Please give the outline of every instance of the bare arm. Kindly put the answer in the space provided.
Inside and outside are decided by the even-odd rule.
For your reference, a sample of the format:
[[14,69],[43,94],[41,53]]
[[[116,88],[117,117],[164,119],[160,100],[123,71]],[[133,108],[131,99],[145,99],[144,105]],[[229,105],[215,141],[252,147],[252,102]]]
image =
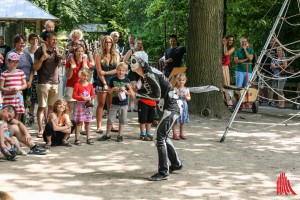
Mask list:
[[124,58],[124,62],[129,65],[130,64],[128,60],[129,60],[129,59],[132,54],[132,50],[128,50],[130,51],[126,51],[128,52],[126,53]]
[[67,79],[71,79],[73,75],[73,71],[74,69],[70,67],[69,67],[67,68],[66,69],[66,77]]
[[34,65],[33,63],[34,71],[38,71],[41,67],[43,62],[47,59],[45,55],[41,55],[43,56],[38,60],[35,60]]
[[89,54],[89,58],[90,66],[95,66],[95,61],[93,55],[91,51],[89,51],[88,54]]
[[101,72],[102,70],[100,56],[101,58],[100,54],[97,54],[96,57],[96,67],[97,73],[101,81],[104,85],[108,85],[107,84],[105,80],[104,75],[101,74]]
[[63,131],[68,129],[71,127],[67,126],[58,126],[57,123],[57,117],[55,113],[51,113],[49,117],[51,122],[52,122],[54,132],[55,131],[59,131],[63,132]]
[[232,55],[234,53],[235,49],[234,47],[229,50],[228,50],[227,46],[224,45],[224,55],[228,56],[226,55]]
[[188,101],[192,100],[191,99],[189,88],[187,92],[187,93],[184,98]]
[[30,76],[27,86],[27,88],[30,88],[31,87],[34,75],[34,71],[32,71],[30,72]]

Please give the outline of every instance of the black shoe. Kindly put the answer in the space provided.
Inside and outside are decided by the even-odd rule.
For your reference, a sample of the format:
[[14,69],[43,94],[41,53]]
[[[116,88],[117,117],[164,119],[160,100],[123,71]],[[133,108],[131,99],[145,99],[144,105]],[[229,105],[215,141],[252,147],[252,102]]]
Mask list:
[[169,168],[169,173],[171,173],[177,170],[181,170],[183,167],[182,163],[180,166],[172,166],[172,164]]
[[37,145],[33,146],[35,147],[30,148],[30,152],[29,150],[28,154],[39,155],[46,155],[47,154],[47,150],[41,148]]
[[157,173],[147,179],[150,181],[158,181],[167,180],[168,179],[168,175],[163,175],[159,173]]
[[102,137],[97,140],[99,141],[103,141],[110,140],[112,138],[110,136],[104,135]]

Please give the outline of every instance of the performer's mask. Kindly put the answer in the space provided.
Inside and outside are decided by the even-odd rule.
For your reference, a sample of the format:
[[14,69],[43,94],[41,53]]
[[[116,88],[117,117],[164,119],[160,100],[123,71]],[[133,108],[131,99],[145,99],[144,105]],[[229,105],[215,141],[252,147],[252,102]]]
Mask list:
[[138,68],[140,64],[138,61],[139,57],[138,59],[135,55],[132,55],[131,58],[131,62],[130,67],[131,65],[131,70],[135,72]]

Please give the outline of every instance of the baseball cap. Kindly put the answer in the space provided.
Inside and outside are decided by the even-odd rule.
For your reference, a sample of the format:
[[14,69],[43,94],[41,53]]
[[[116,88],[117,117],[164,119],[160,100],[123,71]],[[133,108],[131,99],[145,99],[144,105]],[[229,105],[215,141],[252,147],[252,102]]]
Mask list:
[[19,60],[20,58],[20,57],[17,53],[13,52],[12,52],[8,54],[8,60]]

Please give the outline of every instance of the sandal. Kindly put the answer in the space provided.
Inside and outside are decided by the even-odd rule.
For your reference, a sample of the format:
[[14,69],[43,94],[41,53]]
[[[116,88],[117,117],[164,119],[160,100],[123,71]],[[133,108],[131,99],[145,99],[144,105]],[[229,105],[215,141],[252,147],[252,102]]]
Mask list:
[[62,144],[62,146],[68,147],[72,147],[71,143],[68,141],[63,141]]
[[43,133],[38,133],[37,138],[43,138]]
[[97,130],[96,133],[102,134],[103,132],[103,130]]
[[92,145],[94,144],[93,140],[90,138],[91,139],[87,139],[87,144]]
[[82,145],[80,141],[81,140],[75,140],[74,144],[80,146]]
[[13,154],[6,149],[4,148],[0,148],[0,150],[7,160],[11,161],[15,161],[16,160],[16,156],[17,155]]
[[51,147],[51,143],[48,143],[45,145],[45,149],[50,149]]

